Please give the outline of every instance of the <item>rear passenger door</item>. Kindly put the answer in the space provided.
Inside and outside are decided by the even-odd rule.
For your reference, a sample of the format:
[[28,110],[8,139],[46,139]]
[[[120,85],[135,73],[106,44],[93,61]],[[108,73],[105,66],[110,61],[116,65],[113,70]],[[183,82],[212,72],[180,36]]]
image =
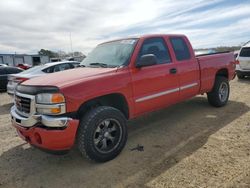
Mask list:
[[173,54],[177,63],[177,70],[179,78],[180,90],[180,100],[183,100],[194,96],[198,94],[200,86],[200,74],[199,65],[194,55],[193,51],[189,51],[192,49],[188,47],[190,46],[191,48],[191,45],[186,37],[170,37],[170,41],[174,54]]
[[138,62],[142,56],[147,54],[151,54],[155,55],[158,62],[156,65],[146,67],[138,68],[134,67],[132,70],[133,89],[135,101],[136,113],[137,115],[164,107],[165,107],[178,101],[179,95],[179,91],[178,76],[175,72],[175,62],[173,62],[170,56],[167,44],[165,38],[161,37],[155,37],[151,38],[146,38],[139,47],[140,49],[137,58]]

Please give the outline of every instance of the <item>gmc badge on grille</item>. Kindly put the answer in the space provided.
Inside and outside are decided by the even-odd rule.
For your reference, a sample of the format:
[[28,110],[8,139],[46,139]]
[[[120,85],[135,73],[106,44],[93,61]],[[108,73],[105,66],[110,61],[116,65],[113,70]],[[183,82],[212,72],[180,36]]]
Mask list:
[[19,98],[17,98],[15,99],[16,103],[17,106],[21,106],[21,99]]

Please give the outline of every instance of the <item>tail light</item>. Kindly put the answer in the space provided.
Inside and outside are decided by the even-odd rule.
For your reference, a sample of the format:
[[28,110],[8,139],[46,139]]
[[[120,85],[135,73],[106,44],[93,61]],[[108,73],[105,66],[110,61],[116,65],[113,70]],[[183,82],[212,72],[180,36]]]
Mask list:
[[18,77],[17,76],[14,80],[15,82],[20,83],[25,81],[29,79],[28,78]]
[[235,64],[239,64],[239,60],[237,60],[236,59]]

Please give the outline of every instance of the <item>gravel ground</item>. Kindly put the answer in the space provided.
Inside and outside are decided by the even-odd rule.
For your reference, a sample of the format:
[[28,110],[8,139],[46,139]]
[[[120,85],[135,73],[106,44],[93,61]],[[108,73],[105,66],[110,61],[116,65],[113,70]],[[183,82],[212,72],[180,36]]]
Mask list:
[[[149,187],[153,188],[168,187],[250,187],[250,78],[243,81],[236,79],[231,82],[231,94],[229,104],[222,108],[214,108],[208,105],[206,96],[199,96],[187,101],[129,122],[129,136],[127,144],[122,153],[115,159],[109,162],[101,164],[90,162],[80,156],[76,150],[72,150],[69,154],[61,156],[51,155],[31,147],[19,138],[10,123],[9,110],[11,106],[11,98],[6,94],[0,94],[0,187],[38,187],[42,188],[51,187],[136,187]],[[131,151],[130,149],[137,146],[137,144],[144,145],[144,151]]]

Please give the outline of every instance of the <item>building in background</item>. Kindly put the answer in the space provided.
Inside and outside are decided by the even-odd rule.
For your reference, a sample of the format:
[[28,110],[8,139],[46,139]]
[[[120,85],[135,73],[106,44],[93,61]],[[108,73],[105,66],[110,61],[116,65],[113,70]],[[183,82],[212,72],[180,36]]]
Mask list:
[[82,62],[84,58],[85,60],[86,56],[84,55],[80,55],[82,56],[67,57],[65,59],[69,61],[75,61]]
[[6,64],[10,66],[17,66],[19,64],[27,64],[33,66],[48,63],[50,60],[48,56],[40,55],[36,55],[18,54],[0,54],[0,64]]

